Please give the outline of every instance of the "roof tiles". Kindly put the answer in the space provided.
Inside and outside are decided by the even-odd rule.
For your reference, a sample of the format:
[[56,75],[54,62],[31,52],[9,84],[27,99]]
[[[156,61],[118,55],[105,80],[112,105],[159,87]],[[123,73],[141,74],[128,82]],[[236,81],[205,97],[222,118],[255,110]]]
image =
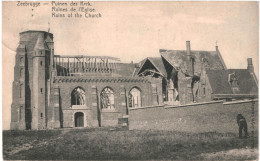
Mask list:
[[258,88],[256,83],[253,77],[247,69],[230,69],[226,70],[207,70],[206,73],[208,77],[210,84],[214,94],[232,94],[232,90],[230,85],[228,81],[228,78],[229,74],[235,73],[236,77],[238,78],[239,94],[257,94],[258,92]]
[[[191,58],[192,56],[195,60],[196,61],[203,61],[201,60],[207,61],[211,70],[224,69],[225,69],[224,65],[222,64],[221,59],[217,51],[191,51]],[[184,50],[166,50],[160,49],[160,52],[161,56],[165,58],[169,63],[175,67],[180,67],[180,66],[186,59],[186,51]]]

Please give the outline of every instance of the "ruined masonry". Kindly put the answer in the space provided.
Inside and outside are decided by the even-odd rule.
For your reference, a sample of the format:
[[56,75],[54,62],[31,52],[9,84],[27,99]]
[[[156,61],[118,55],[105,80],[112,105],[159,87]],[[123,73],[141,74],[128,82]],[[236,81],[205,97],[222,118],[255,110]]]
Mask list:
[[128,122],[128,110],[131,108],[140,108],[159,105],[174,106],[218,100],[230,101],[239,100],[245,100],[253,96],[257,96],[258,90],[258,86],[251,58],[248,58],[248,65],[247,69],[227,69],[217,46],[214,51],[195,51],[191,50],[190,41],[186,42],[187,50],[169,50],[159,49],[160,57],[149,57],[138,63],[121,63],[118,58],[102,56],[73,55],[55,55],[53,34],[43,31],[26,31],[20,33],[20,41],[17,50],[14,70],[13,93],[13,101],[11,107],[11,130],[42,129],[48,129],[74,127],[127,126]]

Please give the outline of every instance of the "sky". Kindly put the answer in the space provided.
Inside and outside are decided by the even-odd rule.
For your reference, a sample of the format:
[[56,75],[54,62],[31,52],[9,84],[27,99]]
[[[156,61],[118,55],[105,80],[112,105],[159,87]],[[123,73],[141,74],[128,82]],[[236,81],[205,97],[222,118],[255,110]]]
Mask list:
[[[227,68],[247,69],[247,58],[253,58],[253,62],[256,74],[258,78],[258,61],[259,27],[258,2],[174,2],[91,2],[90,8],[94,8],[96,12],[101,14],[101,18],[73,18],[52,17],[52,7],[57,8],[61,6],[54,6],[49,2],[41,2],[40,7],[22,6],[17,6],[17,2],[2,2],[2,17],[2,88],[2,123],[3,129],[9,129],[10,125],[12,94],[12,84],[14,77],[14,68],[16,49],[19,43],[19,33],[28,30],[38,30],[49,31],[54,34],[55,54],[64,55],[78,55],[105,56],[111,56],[120,58],[122,62],[138,62],[147,57],[159,57],[159,49],[186,50],[186,41],[190,40],[191,46],[191,50],[198,50],[215,51],[216,41]],[[69,9],[72,7],[64,7]],[[71,3],[67,1],[68,5]]]

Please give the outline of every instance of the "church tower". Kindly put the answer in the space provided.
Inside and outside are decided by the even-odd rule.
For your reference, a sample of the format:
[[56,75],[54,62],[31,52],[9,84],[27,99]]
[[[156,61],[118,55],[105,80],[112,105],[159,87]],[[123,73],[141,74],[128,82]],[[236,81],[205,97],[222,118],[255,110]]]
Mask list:
[[26,96],[25,95],[26,77],[25,71],[26,67],[26,48],[24,44],[20,43],[16,51],[15,65],[14,70],[13,92],[13,96],[12,100],[13,100],[11,107],[11,129],[14,130],[25,130],[26,128],[25,114],[25,110]]
[[[47,32],[41,31],[26,31],[21,33],[20,34],[20,40],[19,45],[17,49],[15,67],[14,71],[13,94],[13,100],[11,109],[12,113],[11,124],[11,129],[13,130],[18,129],[22,130],[27,129],[45,129],[47,126],[47,115],[49,90],[48,89],[48,84],[50,77],[50,67],[51,51],[53,48],[53,43],[49,42],[53,39],[53,35]],[[52,44],[48,46],[48,43]]]

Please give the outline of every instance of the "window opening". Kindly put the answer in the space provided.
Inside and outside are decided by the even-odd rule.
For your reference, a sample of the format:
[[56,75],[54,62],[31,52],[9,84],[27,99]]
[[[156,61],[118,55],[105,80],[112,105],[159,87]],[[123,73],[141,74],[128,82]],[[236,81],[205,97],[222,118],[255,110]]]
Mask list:
[[112,89],[107,87],[103,89],[101,93],[101,108],[104,109],[115,109],[114,98],[114,93]]
[[129,93],[129,107],[141,107],[141,93],[139,89],[137,88],[132,88]]
[[85,92],[82,88],[78,87],[74,89],[71,94],[71,105],[85,105]]
[[23,84],[20,85],[20,90],[19,95],[21,99],[23,95]]

